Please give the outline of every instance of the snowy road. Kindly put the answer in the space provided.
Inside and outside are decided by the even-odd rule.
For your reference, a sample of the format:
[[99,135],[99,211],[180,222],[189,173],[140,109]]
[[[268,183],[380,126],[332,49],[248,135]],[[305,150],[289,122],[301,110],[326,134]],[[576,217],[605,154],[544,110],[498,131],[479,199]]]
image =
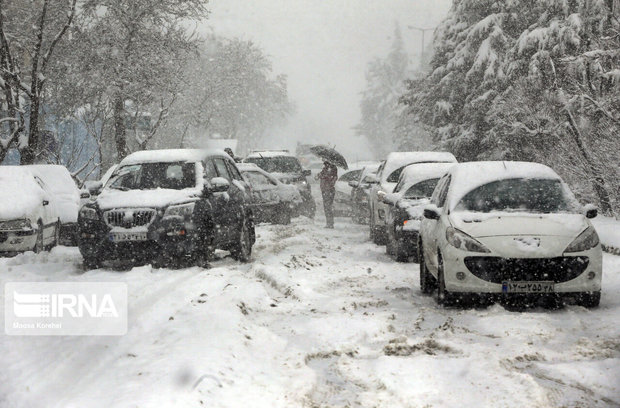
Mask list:
[[73,248],[58,247],[49,254],[24,254],[12,259],[0,259],[0,282],[23,281],[124,281],[129,285],[129,334],[119,337],[0,337],[0,407],[161,407],[165,406],[218,407],[561,407],[620,407],[620,257],[605,255],[602,306],[592,311],[573,306],[558,310],[509,311],[498,305],[482,310],[443,309],[419,290],[416,264],[396,264],[367,239],[367,227],[352,225],[339,218],[334,231],[302,219],[289,226],[260,226],[252,264],[239,264],[227,257],[215,262],[212,269],[191,268],[172,270],[142,266],[120,271],[107,270],[81,271],[79,252]]

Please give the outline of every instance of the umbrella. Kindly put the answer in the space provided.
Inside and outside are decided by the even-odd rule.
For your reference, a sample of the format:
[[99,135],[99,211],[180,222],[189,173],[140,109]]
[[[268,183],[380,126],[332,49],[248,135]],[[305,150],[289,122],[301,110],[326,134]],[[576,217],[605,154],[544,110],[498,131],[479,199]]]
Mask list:
[[325,145],[315,145],[310,148],[311,152],[322,159],[342,168],[348,171],[348,166],[346,161],[344,157],[337,151],[333,148]]

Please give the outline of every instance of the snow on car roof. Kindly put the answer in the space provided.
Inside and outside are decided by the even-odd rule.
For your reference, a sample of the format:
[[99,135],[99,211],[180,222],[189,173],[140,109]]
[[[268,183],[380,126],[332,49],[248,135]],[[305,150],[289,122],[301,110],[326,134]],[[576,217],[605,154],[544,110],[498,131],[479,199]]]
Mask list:
[[451,175],[451,182],[449,194],[450,209],[453,209],[466,194],[476,188],[494,181],[519,178],[534,179],[551,179],[563,181],[560,177],[554,170],[547,166],[539,163],[511,161],[483,161],[479,162],[472,162],[460,163],[453,166],[448,173]]
[[30,165],[24,166],[32,171],[36,175],[42,179],[49,187],[52,192],[57,193],[68,193],[78,195],[78,190],[77,185],[66,167],[61,165],[41,164],[36,165]]
[[416,163],[406,167],[401,174],[399,182],[402,182],[409,185],[412,185],[425,180],[441,177],[448,172],[449,169],[456,165],[454,163]]
[[261,157],[265,158],[289,156],[293,156],[294,157],[288,150],[266,150],[264,151],[254,151],[248,154],[247,158],[261,158]]
[[240,172],[244,173],[245,172],[249,172],[251,171],[260,173],[278,184],[280,184],[279,180],[275,177],[274,177],[272,173],[267,172],[254,163],[237,163],[237,166]]
[[418,151],[414,152],[393,152],[387,155],[384,169],[381,176],[382,182],[386,180],[393,171],[409,164],[427,162],[439,162],[456,163],[457,161],[454,155],[448,152],[433,152]]
[[162,149],[160,150],[151,150],[139,151],[131,154],[121,161],[119,166],[123,166],[131,164],[165,162],[163,163],[178,162],[195,162],[200,161],[211,155],[217,155],[230,158],[231,157],[222,150],[214,149]]
[[0,195],[0,220],[8,220],[27,217],[39,204],[40,206],[45,193],[35,180],[31,171],[23,166],[0,166],[0,190],[3,192]]

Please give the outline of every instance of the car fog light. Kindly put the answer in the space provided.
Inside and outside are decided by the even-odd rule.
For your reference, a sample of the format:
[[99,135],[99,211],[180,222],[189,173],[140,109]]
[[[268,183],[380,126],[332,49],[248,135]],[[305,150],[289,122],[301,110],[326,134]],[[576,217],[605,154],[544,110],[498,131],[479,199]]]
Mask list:
[[465,280],[466,275],[465,274],[464,272],[457,272],[456,274],[456,278],[459,280]]
[[587,276],[590,280],[594,279],[596,277],[596,273],[592,271],[590,271]]

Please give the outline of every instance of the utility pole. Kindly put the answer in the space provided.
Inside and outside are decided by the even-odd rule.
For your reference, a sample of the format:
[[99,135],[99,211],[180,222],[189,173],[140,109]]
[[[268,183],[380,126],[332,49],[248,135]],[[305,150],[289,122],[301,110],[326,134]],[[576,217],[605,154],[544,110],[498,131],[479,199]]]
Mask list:
[[431,31],[435,30],[435,27],[429,28],[423,28],[412,26],[409,25],[408,28],[412,30],[416,30],[420,32],[421,32],[421,39],[420,60],[420,64],[421,66],[424,60],[425,37],[425,32],[427,31]]

